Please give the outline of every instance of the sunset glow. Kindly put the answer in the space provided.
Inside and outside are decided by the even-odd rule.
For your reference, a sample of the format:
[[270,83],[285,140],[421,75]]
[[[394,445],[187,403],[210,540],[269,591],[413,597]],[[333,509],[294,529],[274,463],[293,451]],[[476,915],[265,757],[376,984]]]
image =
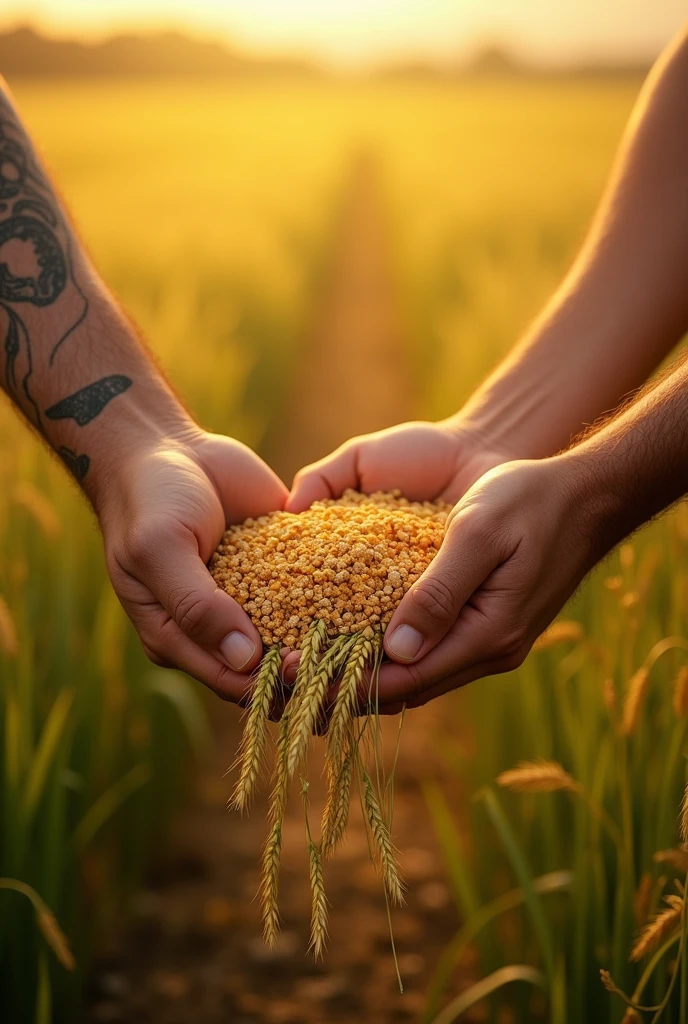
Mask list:
[[686,18],[684,0],[658,0],[650,5],[641,0],[611,0],[600,5],[599,0],[530,0],[526,5],[518,0],[374,0],[231,0],[104,0],[96,5],[89,0],[8,0],[0,17],[0,27],[29,22],[53,33],[101,36],[113,31],[176,28],[223,37],[235,45],[265,52],[292,51],[347,65],[410,57],[446,59],[459,56],[484,41],[500,41],[531,57],[552,62],[580,60],[643,60],[652,58]]

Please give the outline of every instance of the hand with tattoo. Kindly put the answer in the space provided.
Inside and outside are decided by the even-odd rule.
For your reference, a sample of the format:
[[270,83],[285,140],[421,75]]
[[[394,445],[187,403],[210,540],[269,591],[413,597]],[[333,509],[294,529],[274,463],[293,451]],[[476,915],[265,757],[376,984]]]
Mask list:
[[247,690],[250,672],[261,656],[260,636],[239,605],[215,586],[206,565],[227,524],[283,507],[287,493],[282,483],[256,455],[238,442],[203,432],[190,417],[156,367],[93,268],[47,178],[0,79],[0,383],[15,404],[63,460],[91,501],[103,531],[107,563],[115,591],[140,635],[145,651],[158,664],[177,666],[204,682],[226,699],[239,701]]
[[231,439],[192,430],[185,438],[167,438],[147,446],[125,459],[116,485],[106,485],[99,494],[98,505],[110,576],[115,590],[139,634],[147,655],[158,665],[178,667],[202,681],[225,699],[239,701],[247,691],[248,675],[260,659],[262,647],[260,636],[239,605],[215,584],[206,566],[227,524],[284,507],[286,487],[251,450]]

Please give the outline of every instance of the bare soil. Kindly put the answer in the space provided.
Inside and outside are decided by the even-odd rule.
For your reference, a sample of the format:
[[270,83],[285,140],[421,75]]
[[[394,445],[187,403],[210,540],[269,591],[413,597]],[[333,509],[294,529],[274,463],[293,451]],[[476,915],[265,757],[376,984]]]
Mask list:
[[[281,894],[284,927],[277,949],[270,954],[263,945],[257,901],[258,865],[266,826],[264,795],[246,820],[225,810],[232,780],[222,777],[235,752],[241,723],[237,708],[214,704],[217,745],[198,773],[191,801],[177,822],[170,854],[159,862],[134,900],[132,921],[97,963],[90,984],[87,1024],[112,1021],[140,1024],[196,1024],[267,1022],[290,1024],[369,1021],[378,1024],[420,1020],[430,971],[458,924],[419,782],[442,769],[433,755],[433,738],[439,725],[439,710],[432,706],[410,713],[405,722],[395,786],[394,837],[408,891],[408,906],[393,913],[394,933],[405,993],[398,992],[382,888],[369,859],[366,835],[359,808],[353,805],[347,840],[333,862],[326,867],[326,884],[331,907],[329,951],[320,964],[307,955],[310,899],[305,852],[303,810],[297,793],[291,802],[285,826]],[[352,174],[323,291],[307,342],[299,378],[303,384],[287,417],[274,463],[286,479],[302,463],[321,457],[350,435],[386,426],[412,415],[413,391],[396,315],[384,225],[373,169],[362,161]],[[314,822],[321,806],[322,784],[317,767],[311,770]],[[393,756],[397,722],[385,722],[387,758]]]

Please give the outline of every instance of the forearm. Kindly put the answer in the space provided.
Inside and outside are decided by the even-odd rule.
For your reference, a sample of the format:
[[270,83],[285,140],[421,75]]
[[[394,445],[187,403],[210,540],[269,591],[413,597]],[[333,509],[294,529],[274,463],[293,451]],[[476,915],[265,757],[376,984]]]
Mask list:
[[565,448],[581,430],[643,383],[688,328],[688,289],[685,278],[688,255],[688,35],[665,55],[647,81],[632,117],[611,180],[580,255],[557,295],[520,345],[477,392],[455,420],[482,435],[489,446],[517,458],[540,458]]
[[30,140],[0,83],[0,345],[0,382],[4,390],[72,471],[96,507],[134,449],[170,435],[182,438],[195,427],[97,275],[35,153]]
[[625,537],[688,493],[688,357],[683,357],[672,369],[615,418],[558,458],[576,482],[577,503],[595,524],[590,532],[596,561]]

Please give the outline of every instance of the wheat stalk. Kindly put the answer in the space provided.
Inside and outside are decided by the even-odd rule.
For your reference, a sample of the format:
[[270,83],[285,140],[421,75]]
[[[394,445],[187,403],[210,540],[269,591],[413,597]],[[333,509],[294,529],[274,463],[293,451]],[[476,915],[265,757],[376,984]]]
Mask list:
[[54,915],[46,905],[36,906],[36,919],[41,932],[45,940],[52,949],[58,960],[66,970],[73,971],[76,966],[75,960],[66,937],[59,925]]
[[497,778],[497,783],[501,786],[519,792],[550,792],[564,790],[571,792],[580,792],[580,784],[557,762],[544,759],[540,759],[536,761],[520,761],[515,768],[502,772]]
[[630,956],[631,961],[638,961],[654,949],[666,938],[680,927],[683,911],[684,897],[673,894],[664,898],[668,907],[658,913],[640,934],[632,949]]
[[688,873],[688,849],[684,848],[672,848],[658,851],[652,856],[655,863],[668,865],[679,873],[684,875]]
[[336,639],[319,663],[315,672],[305,685],[301,699],[290,715],[289,722],[287,765],[288,778],[292,777],[297,767],[302,761],[328,689],[348,652],[353,639],[347,635]]
[[685,848],[688,848],[688,783],[684,790],[680,814],[680,835],[682,843]]
[[231,802],[236,809],[244,811],[249,805],[259,773],[264,749],[268,716],[278,677],[281,663],[279,647],[274,647],[263,657],[253,689],[247,721],[244,729],[239,757],[240,774]]
[[324,884],[322,860],[319,850],[310,838],[308,843],[309,865],[309,871],[312,897],[311,928],[309,949],[313,952],[315,959],[321,958],[325,948],[327,936],[327,923],[328,915]]
[[348,726],[356,708],[359,686],[362,680],[366,664],[374,654],[374,632],[369,628],[355,639],[346,664],[333,710],[328,730],[328,756],[336,770],[342,761]]
[[[324,859],[330,858],[343,837],[347,822],[350,802],[353,767],[353,754],[351,750],[343,759],[337,771],[330,767],[330,783],[327,800],[323,813],[321,824],[321,850]],[[349,742],[353,742],[352,736]]]
[[623,708],[621,726],[621,734],[628,736],[634,732],[639,720],[643,704],[645,700],[650,678],[650,671],[648,665],[642,665],[633,675],[629,681]]
[[280,920],[278,908],[278,892],[282,837],[282,819],[274,820],[264,847],[262,861],[262,877],[259,895],[262,910],[264,942],[271,949],[275,947],[280,928]]
[[388,828],[382,815],[381,809],[373,788],[372,782],[366,770],[363,770],[364,805],[370,829],[379,858],[383,879],[387,893],[392,903],[401,907],[405,901],[394,855],[393,846]]
[[280,926],[278,907],[278,895],[283,823],[288,791],[287,759],[288,712],[285,710],[279,725],[272,789],[269,808],[269,819],[272,825],[263,850],[261,883],[259,893],[262,911],[265,943],[272,949],[275,945]]
[[289,715],[293,716],[303,699],[304,694],[317,669],[320,655],[327,638],[327,631],[326,624],[323,620],[317,619],[311,623],[302,645],[294,687],[288,703]]

